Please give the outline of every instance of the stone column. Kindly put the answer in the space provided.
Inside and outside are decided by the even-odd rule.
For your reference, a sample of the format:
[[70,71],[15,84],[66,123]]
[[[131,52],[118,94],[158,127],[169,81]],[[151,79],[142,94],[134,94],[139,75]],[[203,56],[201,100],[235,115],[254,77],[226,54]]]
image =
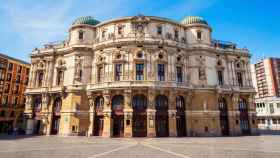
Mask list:
[[94,119],[94,98],[91,93],[89,93],[87,94],[89,105],[89,126],[87,136],[89,137],[93,135]]
[[132,118],[133,110],[131,104],[131,90],[125,90],[124,95],[124,137],[132,137]]
[[52,120],[53,116],[53,106],[55,98],[55,96],[49,96],[48,114],[46,124],[47,124],[46,129],[46,135],[50,135],[51,133]]
[[173,137],[177,136],[177,132],[176,119],[176,92],[175,94],[171,88],[171,90],[169,94],[168,112],[169,126],[169,136]]
[[112,113],[111,107],[111,103],[110,99],[111,99],[109,94],[107,91],[103,93],[104,101],[104,111],[103,109],[104,118],[103,131],[102,136],[105,137],[110,137],[112,133],[112,124],[111,111]]
[[155,112],[156,114],[155,105],[155,91],[153,90],[148,90],[148,100],[147,117],[147,137],[154,137],[156,136],[155,125]]
[[235,66],[234,61],[231,61],[232,75],[232,79],[233,83],[232,81],[233,85],[234,87],[236,84],[236,77],[235,72],[236,74],[235,70]]

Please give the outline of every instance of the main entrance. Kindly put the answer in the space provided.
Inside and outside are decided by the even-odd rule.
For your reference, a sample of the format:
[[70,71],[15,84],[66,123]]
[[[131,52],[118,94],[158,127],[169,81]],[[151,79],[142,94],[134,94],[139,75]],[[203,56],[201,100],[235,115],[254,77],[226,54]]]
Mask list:
[[58,134],[59,130],[60,118],[60,112],[62,104],[62,101],[60,97],[57,97],[54,102],[53,109],[53,116],[51,126],[51,134],[55,135]]
[[163,95],[160,95],[156,97],[156,107],[155,105],[156,111],[155,124],[156,132],[156,136],[159,137],[165,137],[169,136],[169,132],[168,127],[169,127],[168,120],[168,101],[167,97]]
[[239,102],[239,106],[240,118],[240,128],[243,135],[249,135],[251,133],[250,128],[249,120],[248,109],[247,103],[245,99],[241,98]]
[[229,128],[228,113],[227,103],[225,98],[219,98],[218,102],[219,106],[220,116],[220,122],[221,134],[224,136],[228,136],[229,134]]
[[146,137],[147,135],[147,116],[146,112],[147,104],[147,100],[145,96],[143,95],[137,95],[133,97],[133,104],[132,102],[133,108],[133,119],[132,126],[133,134],[132,132],[133,137]]
[[95,100],[94,116],[94,120],[93,135],[96,136],[102,136],[103,129],[103,125],[104,119],[103,112],[104,98],[102,96],[98,96]]
[[186,136],[186,124],[185,109],[185,105],[184,98],[181,96],[177,96],[176,99],[176,111],[177,109],[176,115],[176,119],[177,135],[178,137],[182,137]]
[[124,111],[123,113],[124,97],[121,95],[117,95],[113,97],[112,102],[112,113],[113,129],[113,137],[123,137],[124,133]]

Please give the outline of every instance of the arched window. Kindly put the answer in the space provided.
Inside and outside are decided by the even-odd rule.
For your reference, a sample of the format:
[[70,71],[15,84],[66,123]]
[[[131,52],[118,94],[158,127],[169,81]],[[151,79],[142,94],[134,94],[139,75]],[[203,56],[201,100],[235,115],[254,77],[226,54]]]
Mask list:
[[185,107],[184,98],[181,96],[177,96],[176,99],[176,107],[177,111],[185,111]]
[[95,108],[98,109],[103,109],[104,102],[104,98],[102,96],[98,96],[95,100]]
[[168,110],[168,101],[167,97],[163,95],[160,95],[156,97],[156,110],[158,110],[163,111],[161,110],[165,111],[163,110]]
[[147,107],[147,100],[145,96],[143,95],[137,95],[133,97],[133,109],[136,111],[145,111]]
[[112,110],[116,110],[123,109],[124,99],[125,98],[121,95],[117,95],[113,97],[112,102]]

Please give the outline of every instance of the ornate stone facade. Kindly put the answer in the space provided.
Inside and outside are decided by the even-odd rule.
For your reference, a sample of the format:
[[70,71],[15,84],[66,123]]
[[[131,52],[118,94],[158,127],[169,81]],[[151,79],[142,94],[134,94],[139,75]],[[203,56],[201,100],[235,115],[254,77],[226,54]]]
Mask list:
[[217,41],[212,39],[211,34],[212,30],[205,20],[199,17],[187,17],[181,23],[164,18],[140,15],[138,16],[121,18],[101,23],[91,17],[84,17],[77,19],[69,29],[69,38],[64,42],[57,44],[49,44],[40,49],[35,49],[31,56],[31,63],[30,81],[26,93],[28,98],[26,104],[25,114],[29,117],[27,124],[27,133],[47,134],[101,136],[108,137],[115,136],[128,137],[145,136],[149,137],[162,136],[214,136],[252,134],[256,134],[255,109],[252,101],[254,93],[249,68],[250,55],[247,49],[238,49],[235,44]]

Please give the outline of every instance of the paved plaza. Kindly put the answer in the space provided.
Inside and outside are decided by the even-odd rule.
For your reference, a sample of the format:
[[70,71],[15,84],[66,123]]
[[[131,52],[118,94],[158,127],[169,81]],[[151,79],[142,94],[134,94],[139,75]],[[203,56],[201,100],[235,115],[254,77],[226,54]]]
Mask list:
[[265,158],[263,157],[272,158],[280,158],[280,136],[259,136],[237,137],[196,138],[192,137],[180,138],[99,138],[93,137],[89,138],[85,137],[67,137],[45,136],[38,136],[36,137],[21,138],[13,139],[0,137],[0,157],[3,158],[79,158],[155,158],[166,158],[170,157],[175,158]]

